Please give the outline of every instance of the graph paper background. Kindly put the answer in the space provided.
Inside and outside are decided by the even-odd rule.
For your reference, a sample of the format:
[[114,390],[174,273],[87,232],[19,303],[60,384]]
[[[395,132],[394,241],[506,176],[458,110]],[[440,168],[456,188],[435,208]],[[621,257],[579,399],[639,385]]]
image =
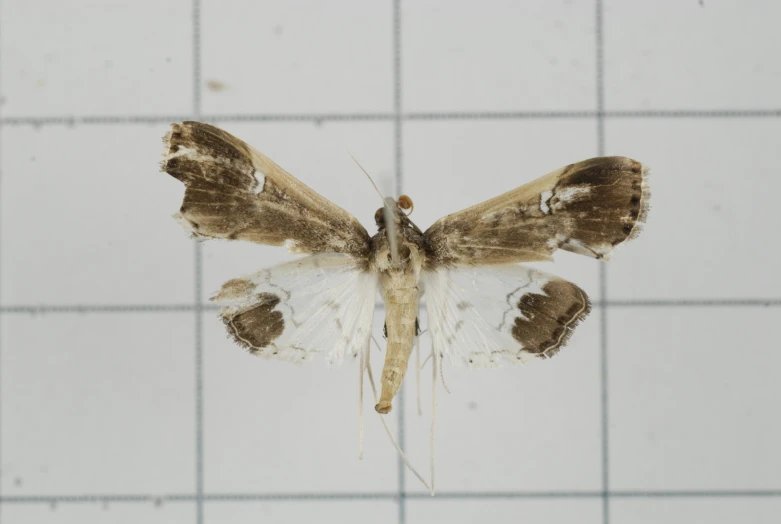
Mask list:
[[[768,1],[509,1],[236,1],[232,0],[64,1],[1,0],[0,19],[0,517],[4,523],[476,522],[577,523],[768,523],[781,521],[781,349],[774,329],[781,321],[781,252],[778,248],[781,147],[781,5]],[[565,253],[545,269],[581,284],[595,300],[595,311],[558,358],[529,367],[470,373],[445,367],[450,394],[439,392],[437,497],[433,498],[401,465],[368,404],[365,459],[357,461],[357,365],[328,369],[319,362],[303,367],[254,359],[229,343],[206,298],[225,280],[290,258],[282,249],[229,243],[193,244],[170,218],[182,199],[182,185],[156,170],[166,125],[185,118],[214,122],[252,144],[370,227],[377,198],[345,153],[356,155],[388,193],[407,192],[416,201],[415,218],[420,226],[577,160],[603,154],[629,155],[652,166],[653,206],[647,230],[606,265]],[[425,470],[430,393],[424,385],[424,418],[415,413],[414,381],[409,381],[389,420],[415,464]]]

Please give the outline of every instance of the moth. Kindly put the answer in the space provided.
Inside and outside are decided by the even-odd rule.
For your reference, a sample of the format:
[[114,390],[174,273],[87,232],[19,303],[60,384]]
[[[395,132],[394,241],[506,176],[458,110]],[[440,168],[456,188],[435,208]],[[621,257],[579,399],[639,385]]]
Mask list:
[[624,157],[599,157],[571,164],[485,202],[447,216],[422,231],[408,216],[413,207],[410,197],[388,198],[374,216],[377,231],[372,237],[356,218],[303,184],[255,149],[219,128],[200,122],[174,123],[164,139],[165,151],[161,169],[185,184],[184,199],[176,218],[196,239],[230,239],[284,247],[305,257],[226,282],[212,299],[220,306],[219,314],[232,338],[251,353],[264,358],[303,361],[322,354],[329,362],[357,356],[368,349],[378,291],[384,300],[387,344],[381,378],[381,395],[374,409],[387,414],[405,376],[415,337],[419,334],[418,312],[422,298],[426,301],[434,356],[474,368],[548,358],[558,353],[591,309],[588,295],[575,284],[518,263],[548,261],[560,249],[606,261],[617,246],[639,235],[649,208],[647,169],[641,162]]

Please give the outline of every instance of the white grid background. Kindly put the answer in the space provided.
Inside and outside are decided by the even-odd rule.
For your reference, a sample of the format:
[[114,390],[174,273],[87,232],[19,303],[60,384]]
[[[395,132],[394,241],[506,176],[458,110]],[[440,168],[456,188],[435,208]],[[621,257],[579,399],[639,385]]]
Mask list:
[[[770,327],[781,321],[781,253],[777,247],[781,116],[780,5],[769,1],[578,1],[267,1],[167,0],[151,2],[2,0],[0,10],[0,517],[5,524],[36,522],[470,522],[480,520],[535,523],[778,522],[781,517],[781,426],[779,419],[781,352]],[[345,153],[351,150],[390,192],[411,194],[419,226],[572,162],[605,153],[631,156],[651,165],[654,198],[647,231],[606,265],[565,253],[545,269],[581,284],[595,300],[595,310],[560,357],[531,368],[476,372],[445,369],[451,394],[439,394],[438,495],[432,499],[399,462],[367,405],[367,457],[357,461],[356,366],[329,370],[317,363],[304,367],[252,359],[228,341],[205,298],[225,280],[287,259],[282,249],[229,243],[191,244],[169,217],[181,202],[181,184],[155,170],[167,124],[184,118],[215,122],[250,143],[370,226],[377,199]],[[416,417],[410,379],[392,417],[395,432],[418,466],[426,465],[428,419]]]

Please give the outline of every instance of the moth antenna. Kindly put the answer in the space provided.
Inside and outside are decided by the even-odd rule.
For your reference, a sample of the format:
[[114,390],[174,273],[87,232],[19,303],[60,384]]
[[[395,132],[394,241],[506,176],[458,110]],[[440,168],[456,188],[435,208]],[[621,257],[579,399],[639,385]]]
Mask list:
[[422,366],[421,364],[421,369],[425,366],[432,357],[432,356],[430,353],[423,362]]
[[420,336],[415,337],[416,368],[416,398],[417,404],[418,416],[422,416],[421,399],[421,392],[420,377],[421,373],[420,346]]
[[385,198],[382,194],[378,187],[368,173],[351,153],[348,152],[348,154],[356,164],[367,177],[376,191],[385,206]]
[[393,208],[395,201],[390,197],[384,197],[371,177],[352,154],[348,152],[348,154],[356,164],[367,177],[383,202],[383,214],[385,221],[385,225],[390,246],[391,255],[394,265],[397,265],[399,261],[398,251],[396,235],[395,218],[393,214]]
[[444,388],[447,393],[449,394],[451,393],[445,382],[443,371],[442,359],[442,355],[440,353],[440,359],[439,368],[441,381]]
[[436,385],[437,381],[436,377],[437,371],[437,359],[432,339],[432,349],[431,353],[432,361],[432,417],[430,433],[430,472],[431,486],[430,491],[432,498],[435,493],[435,481],[435,457],[434,453],[435,433],[436,409]]
[[[378,415],[389,438],[405,464],[410,471],[414,474],[427,489],[432,490],[429,485],[411,464],[403,451],[397,443],[390,430],[384,417],[378,413]],[[376,404],[378,401],[377,392],[369,359],[367,357],[366,365],[369,379],[374,398]],[[379,345],[373,335],[371,338],[379,349]]]

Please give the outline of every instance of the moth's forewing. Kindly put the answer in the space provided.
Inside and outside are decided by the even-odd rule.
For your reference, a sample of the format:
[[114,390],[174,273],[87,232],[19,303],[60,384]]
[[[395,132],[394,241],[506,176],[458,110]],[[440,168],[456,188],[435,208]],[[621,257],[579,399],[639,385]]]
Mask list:
[[548,261],[558,248],[600,259],[608,259],[614,248],[639,234],[647,213],[649,194],[646,168],[640,162],[624,157],[600,157],[572,164],[490,200],[440,219],[425,232],[431,251],[427,267],[452,264],[478,265],[517,262]]
[[295,253],[346,253],[367,264],[370,251],[370,237],[361,224],[351,215],[314,191],[245,143],[219,128],[199,122],[174,123],[164,140],[167,147],[161,169],[185,183],[186,191],[178,218],[196,237],[244,240],[267,245],[284,245]]

